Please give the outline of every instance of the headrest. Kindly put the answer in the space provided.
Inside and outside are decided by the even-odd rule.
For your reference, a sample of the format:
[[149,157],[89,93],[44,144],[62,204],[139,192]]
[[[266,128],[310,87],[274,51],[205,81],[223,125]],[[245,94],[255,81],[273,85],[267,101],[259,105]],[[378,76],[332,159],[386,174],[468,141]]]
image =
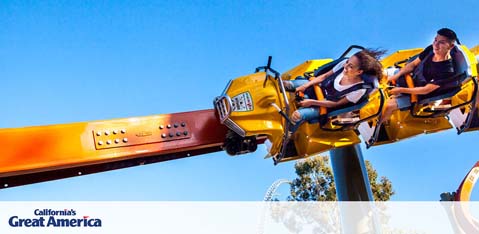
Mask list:
[[466,54],[461,47],[462,46],[454,46],[450,53],[452,59],[454,63],[454,68],[457,74],[466,72],[467,76],[471,76],[472,74],[471,65],[468,59],[467,58]]
[[323,65],[318,68],[314,70],[314,76],[318,76],[323,74],[327,72],[337,65],[337,64],[346,59],[349,59],[346,57],[342,58],[340,58]]
[[364,82],[365,83],[369,84],[373,84],[373,85],[376,89],[379,85],[378,78],[376,76],[364,74],[362,75],[361,76],[361,77]]

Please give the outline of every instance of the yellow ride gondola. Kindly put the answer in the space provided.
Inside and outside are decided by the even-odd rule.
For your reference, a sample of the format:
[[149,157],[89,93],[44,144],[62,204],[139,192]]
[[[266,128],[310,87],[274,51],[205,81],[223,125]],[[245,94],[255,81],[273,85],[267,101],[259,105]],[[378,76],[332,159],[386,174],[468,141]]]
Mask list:
[[[295,101],[296,97],[294,93],[287,93],[281,80],[290,80],[300,76],[317,76],[320,72],[332,67],[345,57],[353,49],[364,49],[358,46],[351,46],[336,60],[331,59],[309,60],[297,66],[281,75],[270,67],[270,59],[267,66],[257,68],[255,73],[230,81],[222,95],[215,99],[215,107],[222,123],[228,126],[231,131],[227,137],[225,145],[226,151],[231,155],[235,155],[250,152],[256,149],[256,140],[265,136],[270,143],[269,155],[273,157],[275,163],[298,159],[326,151],[334,148],[348,146],[360,143],[359,134],[362,130],[366,135],[368,130],[373,132],[385,100],[382,91],[377,88],[377,83],[363,100],[354,105],[332,110],[321,108],[321,121],[315,121],[304,123],[293,133],[288,133],[293,124],[288,117],[298,108]],[[318,99],[323,98],[322,90],[316,86],[313,91]],[[361,124],[363,128],[359,128]]]
[[[428,95],[419,96],[411,95],[411,100],[412,104],[410,108],[396,111],[386,123],[382,126],[377,135],[367,141],[368,146],[385,144],[390,143],[425,133],[432,133],[449,129],[455,126],[459,134],[470,129],[475,120],[474,111],[476,109],[477,81],[477,61],[473,53],[466,48],[468,47],[462,46],[457,46],[452,50],[451,54],[455,68],[455,75],[443,81],[445,85],[441,85],[441,88]],[[412,49],[408,50],[401,50],[389,56],[382,61],[383,67],[390,69],[399,69],[402,64],[412,60],[423,49]],[[412,76],[406,76],[399,80],[398,85],[411,88],[415,86]],[[382,89],[388,89],[388,84],[383,84]],[[389,93],[385,92],[388,99]]]

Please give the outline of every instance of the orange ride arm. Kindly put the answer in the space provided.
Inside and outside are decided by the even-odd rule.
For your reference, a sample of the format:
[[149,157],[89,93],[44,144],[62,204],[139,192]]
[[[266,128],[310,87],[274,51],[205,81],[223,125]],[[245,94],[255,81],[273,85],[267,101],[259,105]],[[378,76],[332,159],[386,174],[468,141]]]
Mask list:
[[176,159],[213,152],[220,151],[225,139],[227,128],[219,123],[213,110],[201,110],[197,111],[100,121],[44,126],[6,129],[0,129],[0,184],[0,188],[4,188],[94,173],[152,163]]

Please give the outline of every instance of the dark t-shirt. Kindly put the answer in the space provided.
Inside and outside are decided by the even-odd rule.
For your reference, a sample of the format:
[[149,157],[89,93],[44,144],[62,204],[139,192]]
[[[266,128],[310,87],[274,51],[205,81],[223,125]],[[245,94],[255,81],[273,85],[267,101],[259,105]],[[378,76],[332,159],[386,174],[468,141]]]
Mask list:
[[454,68],[453,64],[452,59],[444,60],[446,61],[436,62],[432,61],[433,56],[431,55],[433,50],[432,46],[429,46],[419,54],[419,59],[424,62],[423,71],[423,77],[419,76],[418,82],[423,86],[429,83],[433,83],[438,80],[450,78],[454,75]]

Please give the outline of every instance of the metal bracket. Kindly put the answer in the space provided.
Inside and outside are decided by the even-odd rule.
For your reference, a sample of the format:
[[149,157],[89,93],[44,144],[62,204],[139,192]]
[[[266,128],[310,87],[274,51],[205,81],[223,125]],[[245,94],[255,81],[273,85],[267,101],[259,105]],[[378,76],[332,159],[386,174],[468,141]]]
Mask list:
[[145,124],[134,126],[130,126],[127,128],[120,128],[99,129],[92,131],[94,139],[95,147],[97,150],[114,148],[145,144],[164,142],[185,139],[192,137],[188,122],[185,120],[172,120],[168,122],[164,121],[156,125],[149,124]]

